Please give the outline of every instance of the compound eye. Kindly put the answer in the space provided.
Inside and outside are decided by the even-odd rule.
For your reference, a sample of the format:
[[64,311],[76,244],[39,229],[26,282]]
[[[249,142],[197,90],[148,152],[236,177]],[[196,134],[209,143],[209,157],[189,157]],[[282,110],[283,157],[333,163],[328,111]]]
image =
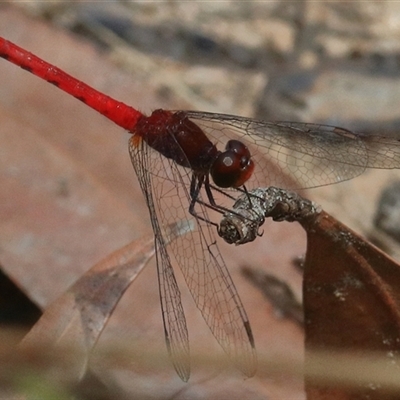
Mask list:
[[223,188],[236,188],[242,186],[251,176],[254,169],[254,164],[251,158],[251,154],[247,147],[241,142],[237,140],[229,140],[226,146],[226,150],[220,153],[214,161],[210,171],[213,180],[216,185]]
[[245,160],[250,160],[251,156],[250,152],[246,145],[245,145],[241,142],[238,140],[229,140],[226,145],[225,148],[226,151],[230,150],[242,156]]

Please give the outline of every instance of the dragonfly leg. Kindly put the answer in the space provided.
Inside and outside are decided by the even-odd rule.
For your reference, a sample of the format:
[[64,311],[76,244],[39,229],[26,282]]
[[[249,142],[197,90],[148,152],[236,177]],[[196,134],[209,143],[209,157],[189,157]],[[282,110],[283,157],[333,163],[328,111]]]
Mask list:
[[[219,213],[223,214],[228,212],[240,216],[233,209],[222,206],[217,204],[214,198],[213,191],[214,190],[218,192],[235,201],[236,201],[236,197],[232,196],[221,189],[210,184],[208,176],[205,175],[199,176],[193,174],[190,186],[190,194],[191,200],[189,208],[189,213],[196,218],[203,221],[211,224],[219,228],[219,225],[207,218],[205,218],[198,214],[195,209],[195,205],[198,204],[202,205]],[[209,202],[205,202],[199,198],[200,192],[203,185],[207,195],[208,201]],[[245,187],[244,188],[236,189],[248,196],[249,203],[252,204],[250,200],[251,196],[256,197],[256,196],[250,194]]]

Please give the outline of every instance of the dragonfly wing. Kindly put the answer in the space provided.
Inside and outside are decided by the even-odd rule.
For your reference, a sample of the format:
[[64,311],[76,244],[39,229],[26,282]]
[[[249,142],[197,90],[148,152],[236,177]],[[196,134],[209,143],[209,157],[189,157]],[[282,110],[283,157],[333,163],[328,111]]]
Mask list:
[[305,132],[309,135],[328,139],[330,141],[343,141],[346,143],[358,143],[357,147],[363,147],[366,158],[358,158],[359,153],[352,151],[350,155],[342,154],[338,156],[343,158],[339,161],[357,165],[364,165],[368,168],[387,169],[400,168],[400,137],[368,134],[353,132],[343,128],[318,124],[306,123],[280,122],[279,125],[285,126]]
[[156,257],[160,297],[165,337],[168,350],[175,369],[183,381],[188,381],[190,374],[190,354],[188,334],[184,312],[181,301],[181,296],[166,247],[168,240],[168,232],[169,226],[166,226],[164,230],[160,227],[153,195],[156,184],[153,181],[153,177],[149,170],[151,170],[150,159],[147,153],[150,149],[142,142],[138,144],[131,138],[129,148],[132,162],[149,209],[151,221],[155,237]]
[[[188,111],[188,116],[196,122],[211,136],[217,141],[222,137],[222,141],[226,143],[227,138],[234,137],[244,141],[249,147],[256,164],[255,179],[248,186],[274,185],[283,188],[297,189],[315,187],[344,181],[358,176],[367,168],[400,168],[400,144],[399,139],[374,135],[358,134],[345,129],[332,126],[305,123],[279,122],[274,123],[228,115],[197,112]],[[294,178],[294,182],[285,180],[285,174]],[[277,166],[276,170],[271,167],[271,163]]]
[[[256,357],[254,340],[249,321],[245,310],[214,237],[214,231],[215,227],[198,219],[197,223],[199,229],[191,234],[192,237],[190,251],[193,255],[191,260],[183,258],[180,254],[177,242],[171,245],[196,304],[210,329],[217,340],[236,365],[246,376],[250,377],[254,375],[256,370]],[[208,218],[207,210],[203,208],[201,212],[202,216]]]
[[[245,375],[250,376],[254,375],[256,367],[256,358],[254,346],[254,340],[246,313],[225,263],[221,255],[214,236],[215,227],[189,214],[190,195],[188,191],[192,174],[190,170],[179,166],[174,162],[153,151],[154,159],[151,166],[154,198],[156,204],[155,208],[160,222],[164,228],[179,220],[186,221],[196,219],[195,228],[188,232],[185,236],[179,237],[168,246],[181,270],[195,303],[212,332],[222,347],[238,367]],[[209,220],[206,207],[196,203],[196,212],[204,219]]]

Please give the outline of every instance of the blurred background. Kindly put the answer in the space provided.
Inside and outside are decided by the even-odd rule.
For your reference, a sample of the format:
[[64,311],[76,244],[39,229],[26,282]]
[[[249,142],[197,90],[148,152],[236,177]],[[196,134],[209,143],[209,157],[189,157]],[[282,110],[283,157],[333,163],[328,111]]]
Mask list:
[[[331,124],[357,131],[391,135],[398,135],[400,87],[400,3],[388,1],[351,2],[272,1],[160,2],[99,2],[31,1],[0,3],[0,35],[13,41],[108,94],[148,113],[157,108],[191,109],[239,115],[274,121],[287,120]],[[126,135],[83,105],[3,60],[0,65],[1,158],[2,190],[0,205],[0,260],[4,273],[39,308],[44,308],[92,265],[113,250],[151,231],[145,206],[127,152]],[[301,361],[303,334],[297,323],[279,317],[279,313],[240,275],[240,268],[246,264],[273,273],[290,285],[297,298],[301,299],[301,275],[292,267],[292,259],[305,251],[305,234],[295,224],[268,224],[264,236],[250,250],[228,249],[226,258],[250,316],[261,360],[292,356]],[[347,183],[302,192],[305,196],[316,201],[327,211],[395,256],[399,255],[396,242],[398,187],[399,174],[395,171],[370,171]],[[140,396],[186,398],[194,393],[202,398],[222,398],[221,394],[277,399],[304,399],[301,378],[278,374],[247,379],[195,374],[188,386],[182,386],[172,368],[162,376],[163,386],[138,373],[136,378],[121,371],[107,375],[107,382],[128,384],[124,393],[133,393],[140,388]],[[146,337],[164,346],[154,265],[140,277],[141,283],[127,293],[104,334],[105,342],[119,335],[130,339]],[[191,343],[201,351],[206,328],[184,288],[183,295],[191,331]],[[388,203],[379,201],[385,190]]]

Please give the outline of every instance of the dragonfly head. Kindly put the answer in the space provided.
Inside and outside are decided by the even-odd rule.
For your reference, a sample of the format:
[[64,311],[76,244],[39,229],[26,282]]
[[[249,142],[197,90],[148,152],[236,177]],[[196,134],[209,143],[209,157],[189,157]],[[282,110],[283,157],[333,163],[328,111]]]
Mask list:
[[210,170],[210,173],[215,184],[222,188],[237,188],[243,185],[252,175],[254,168],[254,162],[252,161],[249,149],[241,142],[237,140],[229,140],[226,145],[225,151],[219,153],[219,154],[214,161]]

